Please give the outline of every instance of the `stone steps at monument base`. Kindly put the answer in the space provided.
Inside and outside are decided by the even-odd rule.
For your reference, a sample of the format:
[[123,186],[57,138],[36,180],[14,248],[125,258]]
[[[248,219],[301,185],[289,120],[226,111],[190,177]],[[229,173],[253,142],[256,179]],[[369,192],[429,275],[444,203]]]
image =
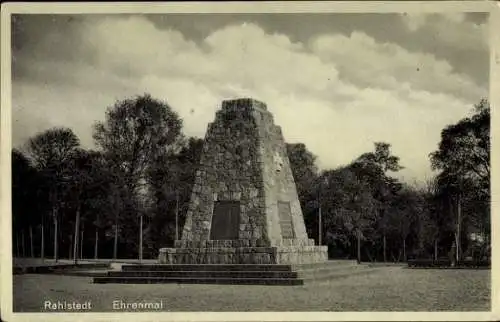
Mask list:
[[285,271],[271,271],[266,271],[112,271],[108,272],[107,276],[114,277],[199,277],[206,278],[204,277],[215,278],[297,278],[298,274],[297,272]]
[[291,272],[292,268],[291,265],[270,264],[147,264],[143,265],[122,265],[122,271],[286,271]]
[[303,285],[303,280],[294,278],[239,278],[207,277],[133,277],[129,276],[125,277],[109,277],[95,277],[93,280],[94,283],[102,284],[107,283],[132,284],[158,284],[162,283],[164,284],[168,283],[187,284],[215,284],[238,285]]
[[227,271],[227,270],[234,271],[265,271],[269,270],[276,271],[292,271],[313,268],[328,267],[350,267],[358,265],[356,261],[352,260],[330,260],[323,263],[301,264],[291,264],[293,265],[285,264],[125,264],[120,268],[124,271],[184,271],[188,270],[191,271],[195,270],[200,271],[214,271],[218,270]]
[[233,284],[250,285],[302,285],[307,282],[341,278],[362,274],[369,274],[377,269],[363,264],[358,264],[354,261],[330,261],[326,263],[300,265],[285,265],[243,264],[226,265],[220,264],[188,265],[184,264],[170,265],[166,264],[158,265],[123,265],[121,271],[109,271],[106,276],[94,277],[94,283],[126,283],[130,284],[165,283]]
[[116,277],[125,277],[129,276],[138,277],[211,277],[252,278],[295,278],[311,280],[312,279],[321,279],[333,277],[367,273],[374,270],[366,265],[356,265],[324,265],[310,266],[310,265],[289,271],[278,270],[274,271],[271,266],[266,270],[261,271],[251,270],[246,271],[242,270],[222,270],[222,269],[210,271],[200,270],[188,270],[180,271],[168,270],[160,271],[162,270],[148,271],[141,270],[135,271],[110,271],[107,276]]
[[179,272],[171,271],[115,272],[108,272],[107,276],[94,277],[94,283],[122,283],[129,284],[168,283],[220,284],[249,285],[302,285],[306,283],[344,278],[348,278],[353,276],[366,275],[376,272],[379,268],[364,266],[356,268],[332,269],[325,269],[301,271],[295,272],[251,271],[247,272],[243,271],[189,271]]

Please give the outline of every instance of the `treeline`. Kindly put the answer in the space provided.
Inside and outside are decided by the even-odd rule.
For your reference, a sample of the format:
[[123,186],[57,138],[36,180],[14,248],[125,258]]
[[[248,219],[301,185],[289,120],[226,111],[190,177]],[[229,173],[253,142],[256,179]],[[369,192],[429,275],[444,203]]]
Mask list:
[[[94,124],[93,131],[95,150],[83,149],[78,138],[70,128],[53,128],[31,137],[23,147],[12,151],[12,174],[13,256],[63,258],[131,258],[156,258],[159,248],[172,246],[174,240],[181,235],[195,173],[204,140],[185,136],[182,131],[183,121],[170,106],[147,94],[117,102],[106,111],[105,121]],[[398,157],[391,154],[390,145],[382,142],[375,143],[374,150],[361,155],[349,164],[338,168],[319,172],[315,163],[316,158],[304,144],[286,144],[309,235],[319,241],[319,212],[322,218],[321,242],[328,245],[331,258],[359,258],[364,261],[401,261],[411,256],[437,257],[447,256],[458,247],[457,257],[488,255],[490,239],[489,140],[490,105],[485,99],[475,106],[474,114],[443,130],[439,148],[429,158],[438,175],[423,186],[411,186],[396,179],[391,174],[402,169]],[[484,238],[474,242],[471,233]]]

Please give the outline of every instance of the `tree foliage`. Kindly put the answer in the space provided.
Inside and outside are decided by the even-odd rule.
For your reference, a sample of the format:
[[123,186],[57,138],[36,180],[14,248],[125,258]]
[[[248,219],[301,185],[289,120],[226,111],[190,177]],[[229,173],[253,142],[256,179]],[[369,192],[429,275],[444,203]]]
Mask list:
[[490,103],[484,99],[475,105],[472,115],[464,118],[455,124],[450,125],[443,129],[438,149],[429,155],[433,169],[438,171],[436,183],[436,193],[439,197],[436,201],[441,210],[440,215],[447,224],[442,227],[447,230],[449,235],[453,232],[462,249],[467,247],[467,234],[471,232],[478,232],[489,238],[490,232],[490,110]]
[[30,225],[35,227],[41,224],[42,220],[41,214],[48,212],[49,207],[47,191],[44,186],[42,178],[36,168],[32,166],[30,161],[20,150],[14,149],[12,153],[12,213],[13,231],[26,230]]
[[104,154],[112,179],[110,199],[114,207],[115,242],[118,243],[118,239],[127,244],[127,248],[136,249],[138,245],[137,226],[139,219],[139,215],[144,214],[150,203],[148,196],[151,188],[147,180],[148,172],[160,160],[165,160],[179,148],[179,143],[182,138],[182,121],[177,114],[168,104],[153,98],[148,94],[131,99],[127,99],[117,102],[107,110],[105,121],[95,123],[93,137],[98,148]]
[[481,100],[475,107],[475,112],[471,117],[467,117],[452,125],[447,126],[442,132],[438,150],[431,154],[431,161],[433,169],[438,170],[449,180],[448,186],[453,180],[453,184],[459,184],[464,181],[467,180],[483,193],[489,194],[490,172],[490,106],[487,100]]
[[180,238],[191,194],[192,187],[194,183],[195,172],[198,166],[203,146],[203,140],[198,138],[189,138],[176,153],[167,155],[160,155],[154,162],[148,172],[147,180],[151,187],[152,197],[151,219],[147,229],[146,244],[150,253],[156,253],[158,250],[157,245],[171,245],[175,239],[176,221],[176,212],[178,216],[177,223],[178,234]]
[[182,121],[174,110],[167,104],[153,98],[148,94],[131,99],[127,99],[118,102],[107,110],[105,122],[97,122],[94,127],[94,140],[99,149],[104,152],[113,169],[124,176],[127,185],[132,189],[137,189],[140,185],[140,179],[144,177],[151,161],[160,155],[167,154],[177,147],[177,143],[181,135]]
[[[78,137],[69,128],[53,128],[36,135],[28,141],[23,151],[12,150],[13,231],[16,239],[29,228],[44,225],[47,242],[54,237],[54,228],[44,218],[52,218],[59,226],[57,244],[63,256],[70,255],[76,227],[84,234],[83,256],[92,256],[95,245],[99,250],[99,257],[137,257],[139,249],[139,218],[143,218],[143,234],[145,257],[156,258],[159,248],[171,246],[182,230],[198,165],[203,148],[203,138],[184,138],[181,119],[169,105],[146,94],[117,102],[106,111],[105,120],[94,125],[95,150],[81,148]],[[473,114],[443,129],[438,149],[430,155],[431,165],[439,173],[423,187],[412,186],[395,178],[393,174],[403,169],[398,156],[393,154],[389,142],[375,142],[373,150],[361,154],[346,165],[333,169],[318,170],[315,155],[302,143],[287,143],[286,147],[309,237],[319,239],[320,228],[319,215],[321,209],[322,242],[328,244],[331,257],[356,258],[360,249],[362,260],[404,260],[408,255],[425,256],[446,256],[459,230],[461,234],[460,247],[469,248],[468,233],[477,231],[490,236],[490,105],[485,99],[476,106]],[[41,240],[40,233],[37,229],[34,239]]]

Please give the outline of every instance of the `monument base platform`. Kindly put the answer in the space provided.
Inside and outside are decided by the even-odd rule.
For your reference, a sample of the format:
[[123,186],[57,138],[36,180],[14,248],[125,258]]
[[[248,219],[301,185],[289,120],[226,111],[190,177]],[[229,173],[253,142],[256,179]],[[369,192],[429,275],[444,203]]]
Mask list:
[[270,246],[266,247],[212,247],[164,248],[160,249],[159,260],[159,264],[305,264],[326,262],[328,259],[327,246]]
[[172,283],[242,285],[303,285],[319,281],[345,278],[349,276],[370,274],[382,268],[359,264],[352,260],[330,260],[321,263],[299,264],[172,264],[135,264],[123,265],[120,271],[108,271],[105,276],[94,277],[93,283],[143,284]]

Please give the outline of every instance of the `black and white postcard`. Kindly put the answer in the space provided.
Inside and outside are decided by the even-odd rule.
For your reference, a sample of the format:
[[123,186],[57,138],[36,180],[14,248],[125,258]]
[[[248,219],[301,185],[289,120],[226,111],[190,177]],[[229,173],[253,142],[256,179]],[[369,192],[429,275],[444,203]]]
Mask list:
[[376,320],[462,320],[492,321],[499,319],[498,259],[493,254],[497,247],[499,187],[495,180],[495,115],[498,93],[498,6],[491,1],[395,2],[283,2],[55,3],[10,3],[2,6],[2,116],[1,120],[2,210],[2,321],[46,320],[279,321]]

